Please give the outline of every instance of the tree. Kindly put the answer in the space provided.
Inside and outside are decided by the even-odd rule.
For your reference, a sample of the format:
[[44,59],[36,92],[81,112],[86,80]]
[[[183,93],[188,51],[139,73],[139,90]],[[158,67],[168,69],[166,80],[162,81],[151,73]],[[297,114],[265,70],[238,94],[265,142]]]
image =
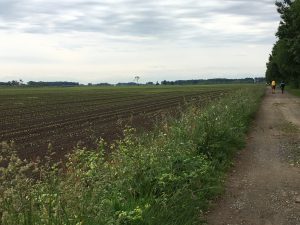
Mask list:
[[167,85],[167,81],[165,80],[164,80],[160,83],[163,85]]
[[139,76],[135,76],[134,80],[135,80],[138,85],[138,82],[140,78]]
[[300,0],[285,0],[276,2],[277,10],[281,17],[281,20],[276,35],[278,39],[273,48],[272,53],[269,58],[269,62],[267,63],[266,78],[269,82],[272,79],[283,79],[291,83],[298,88],[300,84]]
[[8,84],[10,86],[19,86],[19,82],[16,80],[11,80],[13,81],[9,81]]

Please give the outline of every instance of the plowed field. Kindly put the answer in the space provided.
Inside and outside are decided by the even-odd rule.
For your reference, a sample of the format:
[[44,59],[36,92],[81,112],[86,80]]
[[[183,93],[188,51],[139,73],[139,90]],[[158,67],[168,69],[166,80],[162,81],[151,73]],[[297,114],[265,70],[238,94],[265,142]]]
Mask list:
[[186,86],[182,87],[174,86],[167,87],[159,86],[154,86],[150,87],[83,87],[61,88],[6,88],[0,89],[0,141],[14,141],[17,150],[20,156],[26,158],[33,158],[44,155],[50,142],[60,158],[71,150],[78,144],[90,147],[95,147],[95,140],[100,137],[110,141],[119,137],[124,125],[130,125],[142,129],[148,130],[165,114],[171,112],[178,111],[178,106],[187,101],[197,101],[198,104],[205,104],[233,91],[237,87],[229,86]]

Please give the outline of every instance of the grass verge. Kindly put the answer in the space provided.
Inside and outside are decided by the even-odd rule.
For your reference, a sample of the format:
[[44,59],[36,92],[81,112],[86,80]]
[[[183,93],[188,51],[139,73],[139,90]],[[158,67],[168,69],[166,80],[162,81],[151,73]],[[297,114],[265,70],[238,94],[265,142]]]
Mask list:
[[232,157],[236,151],[244,146],[245,134],[256,111],[264,91],[262,87],[253,86],[239,91],[207,106],[203,109],[191,106],[178,120],[165,122],[159,130],[141,136],[137,136],[134,129],[129,128],[124,131],[124,139],[109,146],[113,153],[108,157],[104,157],[105,142],[100,139],[98,150],[78,149],[68,156],[68,161],[62,170],[60,163],[51,163],[52,154],[50,150],[46,161],[30,163],[20,160],[13,151],[13,146],[1,143],[0,174],[0,224],[40,224],[135,225],[153,225],[161,224],[168,225],[199,224],[204,212],[208,209],[210,201],[222,191],[222,182],[225,172],[230,165]]
[[300,97],[300,89],[297,89],[287,88],[288,92],[296,96]]

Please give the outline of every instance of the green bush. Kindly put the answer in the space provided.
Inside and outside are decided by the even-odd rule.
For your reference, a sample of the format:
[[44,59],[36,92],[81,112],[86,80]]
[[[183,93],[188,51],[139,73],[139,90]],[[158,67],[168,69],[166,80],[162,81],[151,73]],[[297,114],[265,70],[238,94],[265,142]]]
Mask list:
[[[53,163],[51,159],[51,150],[45,160],[29,163],[18,158],[11,145],[1,143],[0,174],[0,224],[75,224],[120,225],[181,224],[198,224],[202,214],[209,207],[209,203],[216,195],[221,193],[224,173],[228,167],[235,152],[244,145],[245,134],[249,126],[250,121],[258,106],[259,100],[263,93],[263,88],[258,86],[236,91],[230,95],[201,109],[191,106],[178,120],[165,122],[159,130],[139,136],[135,132],[134,128],[127,128],[124,132],[124,139],[109,146],[101,139],[97,150],[77,149],[67,157],[67,161],[63,166],[59,163]],[[106,148],[111,148],[111,154],[105,157],[104,152]]]

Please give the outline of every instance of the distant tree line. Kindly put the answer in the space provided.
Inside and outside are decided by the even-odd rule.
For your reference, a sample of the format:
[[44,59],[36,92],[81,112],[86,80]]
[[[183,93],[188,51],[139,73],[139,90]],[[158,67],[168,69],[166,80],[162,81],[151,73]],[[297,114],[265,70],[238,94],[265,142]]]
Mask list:
[[63,81],[49,82],[37,81],[39,82],[34,81],[30,81],[26,83],[28,84],[24,84],[22,80],[16,81],[18,80],[11,80],[13,81],[4,82],[0,82],[0,86],[16,86],[14,87],[21,86],[29,86],[38,87],[55,86],[64,86],[62,87],[71,86],[77,86],[80,84],[77,82],[71,82]]
[[117,83],[116,86],[135,86],[142,85],[135,82],[129,82],[127,83]]
[[281,17],[281,20],[276,35],[278,39],[274,45],[267,64],[266,78],[269,83],[272,79],[279,81],[283,80],[293,85],[294,87],[299,88],[300,86],[300,0],[286,0],[282,1],[276,1],[277,10]]
[[[232,79],[221,78],[209,79],[184,80],[169,81],[165,80],[160,82],[159,84],[158,80],[156,83],[152,82],[146,82],[145,84],[141,83],[133,82],[127,82],[114,84],[106,83],[98,83],[94,84],[92,83],[88,83],[87,86],[137,86],[146,85],[150,86],[159,85],[197,85],[204,84],[202,85],[209,84],[229,84],[252,83],[265,83],[266,81],[267,80],[263,77],[258,77],[254,78]],[[60,87],[65,87],[80,86],[78,85],[85,86],[77,82],[57,81],[53,82],[35,81],[30,81],[25,84],[22,80],[16,81],[18,80],[11,80],[13,81],[4,82],[0,82],[0,86],[18,86],[41,87],[55,87],[53,86]]]
[[253,78],[235,79],[218,78],[212,79],[203,79],[189,80],[185,80],[167,81],[165,80],[160,83],[163,85],[189,85],[208,84],[232,84],[251,83],[265,83],[265,78],[263,77],[256,77],[258,78]]
[[0,82],[0,86],[23,86],[24,85],[23,80],[19,79],[21,80],[14,80],[6,82]]
[[49,82],[37,81],[39,82],[34,81],[30,81],[26,84],[29,86],[64,86],[62,87],[71,86],[79,86],[79,83],[77,82],[73,82],[61,81]]

